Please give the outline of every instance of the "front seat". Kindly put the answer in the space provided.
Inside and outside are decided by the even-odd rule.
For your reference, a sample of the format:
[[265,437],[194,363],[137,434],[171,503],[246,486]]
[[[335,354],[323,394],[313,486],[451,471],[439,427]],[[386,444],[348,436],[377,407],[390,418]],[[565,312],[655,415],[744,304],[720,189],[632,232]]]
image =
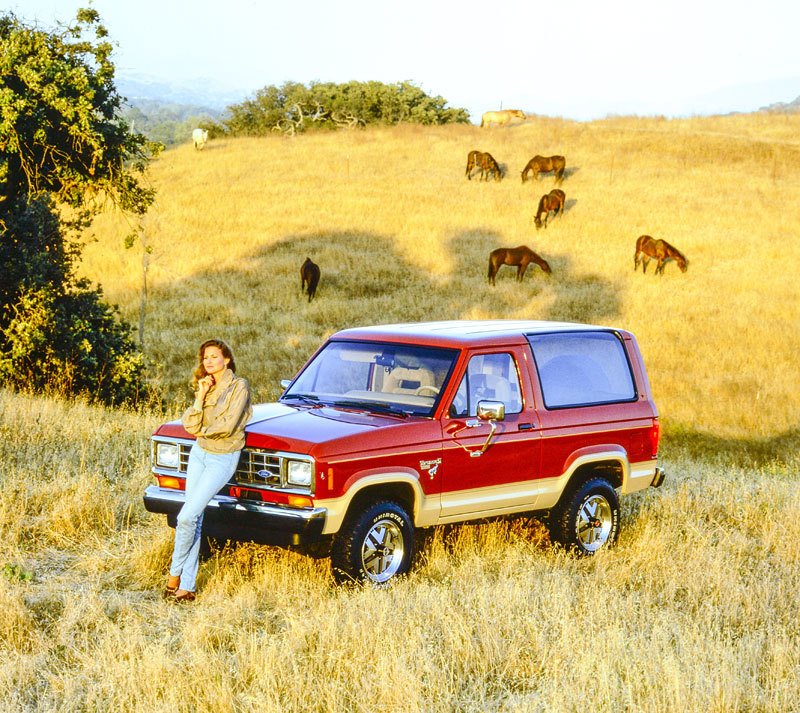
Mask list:
[[[433,373],[428,369],[424,367],[411,368],[403,367],[395,367],[389,373],[385,374],[382,389],[384,392],[401,394],[416,394],[419,388],[423,386],[435,387],[435,381]],[[425,390],[422,395],[433,395],[433,391]]]

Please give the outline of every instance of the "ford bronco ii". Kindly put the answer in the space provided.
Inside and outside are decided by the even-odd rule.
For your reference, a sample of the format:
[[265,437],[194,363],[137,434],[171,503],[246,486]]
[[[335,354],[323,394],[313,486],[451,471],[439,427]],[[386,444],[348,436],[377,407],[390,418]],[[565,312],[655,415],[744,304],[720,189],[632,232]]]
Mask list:
[[[662,484],[664,474],[657,464],[660,424],[635,336],[625,330],[581,324],[534,321],[487,320],[387,325],[343,330],[331,336],[291,381],[281,382],[285,390],[276,403],[255,405],[237,472],[205,509],[204,532],[210,536],[283,545],[322,545],[331,558],[335,579],[385,584],[411,569],[417,529],[528,511],[542,516],[554,543],[586,556],[614,543],[619,533],[619,496]],[[193,440],[177,420],[158,427],[152,438],[152,469],[157,483],[145,489],[144,504],[148,511],[165,514],[172,527],[183,502],[187,459]]]

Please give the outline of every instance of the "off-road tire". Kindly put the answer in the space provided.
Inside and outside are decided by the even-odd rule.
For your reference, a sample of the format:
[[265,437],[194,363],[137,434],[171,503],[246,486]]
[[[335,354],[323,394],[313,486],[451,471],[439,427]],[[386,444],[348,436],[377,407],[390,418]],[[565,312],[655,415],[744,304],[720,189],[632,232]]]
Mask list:
[[619,515],[620,511],[617,493],[609,481],[602,477],[592,477],[565,493],[558,505],[551,513],[548,523],[551,540],[566,549],[581,555],[591,556],[601,549],[613,546],[619,534]]
[[340,583],[356,581],[381,586],[387,585],[394,579],[408,572],[414,555],[415,535],[412,521],[404,508],[396,502],[385,500],[372,503],[364,509],[348,516],[335,538],[331,554],[332,570],[335,580]]

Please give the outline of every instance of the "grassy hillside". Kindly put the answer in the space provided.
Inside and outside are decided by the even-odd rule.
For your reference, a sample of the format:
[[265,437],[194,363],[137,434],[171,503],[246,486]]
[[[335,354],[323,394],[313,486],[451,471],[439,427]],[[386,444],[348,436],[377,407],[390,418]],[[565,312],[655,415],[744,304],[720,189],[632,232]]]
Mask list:
[[[160,198],[144,226],[150,253],[144,347],[171,418],[185,405],[196,346],[210,335],[229,340],[259,399],[271,399],[328,333],[358,324],[438,318],[517,317],[592,321],[631,329],[639,338],[667,435],[663,450],[668,479],[663,488],[623,499],[620,546],[587,562],[552,552],[538,523],[525,519],[438,529],[428,534],[412,575],[388,591],[332,587],[327,561],[248,544],[219,551],[200,569],[200,597],[192,608],[175,608],[159,600],[171,546],[171,530],[141,509],[140,493],[148,483],[147,436],[165,414],[108,411],[82,403],[0,393],[0,710],[571,711],[784,711],[796,709],[800,686],[800,596],[796,584],[800,552],[793,525],[798,520],[800,289],[794,274],[800,229],[800,117],[755,115],[679,121],[616,119],[584,124],[542,119],[504,130],[406,127],[329,135],[211,142],[202,153],[187,146],[166,152],[150,172]],[[142,253],[121,246],[129,227],[110,214],[97,223],[82,268],[134,324],[139,320]],[[532,222],[537,199],[552,187],[552,178],[522,185],[518,172],[535,153],[567,155],[567,213],[537,233]],[[667,239],[690,258],[687,274],[668,264],[663,277],[633,272],[633,243],[642,232]],[[492,288],[485,277],[490,249],[525,243],[554,267],[550,278],[534,267],[519,286],[505,267]],[[503,182],[484,184],[464,179],[466,153],[473,148],[490,151],[509,173]],[[309,305],[300,294],[299,267],[307,255],[323,268],[318,298]]]
[[[797,307],[800,290],[792,268],[799,250],[793,237],[800,233],[800,142],[795,141],[800,117],[753,116],[675,121],[617,119],[586,124],[544,120],[487,132],[476,127],[402,128],[299,137],[216,141],[200,153],[188,145],[169,152],[152,167],[159,200],[144,227],[151,254],[145,344],[156,378],[170,396],[187,397],[184,388],[196,344],[213,334],[229,340],[260,398],[276,397],[280,378],[291,376],[323,338],[339,328],[361,324],[434,318],[518,317],[591,321],[630,328],[639,337],[666,426],[731,438],[768,439],[793,431],[800,420],[800,394],[790,377],[800,348]],[[96,226],[97,241],[87,248],[84,268],[131,321],[138,324],[142,254],[121,248],[127,228],[110,219]],[[531,155],[559,152],[568,158],[567,213],[538,232],[532,223],[538,197],[552,187],[552,177],[523,184],[518,175]],[[644,232],[671,242],[686,254],[691,264],[685,275],[669,264],[662,278],[633,272],[634,242]],[[510,267],[502,269],[495,289],[486,280],[488,254],[493,247],[527,244],[550,261],[554,274],[548,278],[534,267],[519,286]],[[463,178],[467,153],[472,147],[490,151],[509,173],[502,182],[485,184]],[[299,267],[307,255],[323,268],[318,301],[307,304],[299,293]]]

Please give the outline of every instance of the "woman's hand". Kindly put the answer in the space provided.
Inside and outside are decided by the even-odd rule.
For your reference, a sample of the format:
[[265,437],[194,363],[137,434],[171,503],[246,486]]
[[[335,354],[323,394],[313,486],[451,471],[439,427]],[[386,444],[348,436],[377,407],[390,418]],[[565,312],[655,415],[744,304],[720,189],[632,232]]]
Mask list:
[[209,374],[198,381],[196,395],[196,399],[201,403],[203,402],[208,392],[215,382],[214,376]]

